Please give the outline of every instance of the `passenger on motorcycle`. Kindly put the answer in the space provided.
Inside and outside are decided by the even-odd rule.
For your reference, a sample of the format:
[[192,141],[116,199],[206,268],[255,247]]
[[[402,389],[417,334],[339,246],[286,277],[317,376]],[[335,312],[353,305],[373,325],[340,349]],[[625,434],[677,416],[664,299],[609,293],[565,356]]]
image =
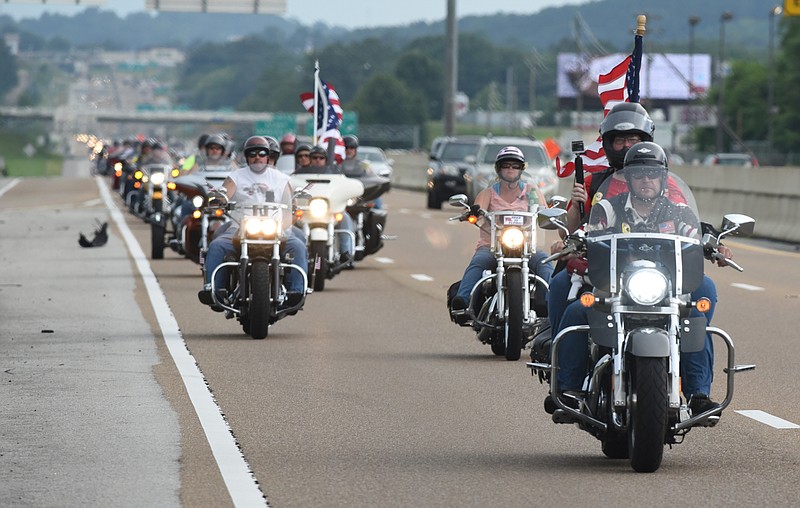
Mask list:
[[[214,271],[224,260],[226,255],[234,255],[236,250],[232,242],[237,233],[242,214],[241,210],[249,205],[265,202],[269,199],[288,205],[283,222],[285,226],[283,239],[285,254],[293,259],[293,263],[303,268],[308,265],[305,239],[298,236],[294,227],[291,215],[293,195],[289,177],[276,169],[274,165],[280,155],[278,144],[274,138],[251,136],[244,144],[243,151],[247,165],[236,170],[229,175],[222,186],[229,200],[237,204],[232,220],[220,229],[209,246],[206,256],[206,278],[204,288],[198,295],[201,302],[208,305],[213,305],[214,301],[211,294],[211,276]],[[286,306],[293,306],[301,302],[304,285],[302,275],[295,270],[288,270],[286,280],[288,296]],[[215,288],[225,288],[225,278],[221,269],[215,279]]]
[[[359,140],[357,136],[353,135],[348,135],[343,138],[345,146],[345,158],[340,165],[340,169],[342,173],[349,177],[358,178],[369,175],[375,175],[372,170],[368,161],[358,157]],[[383,201],[380,196],[374,200],[375,209],[381,209]]]
[[[328,156],[326,151],[320,146],[313,146],[309,151],[310,166],[297,168],[294,174],[341,174],[335,165],[328,165]],[[353,242],[351,235],[341,235],[341,239],[339,246],[340,261],[343,263],[347,262],[352,256],[353,248]],[[352,217],[347,213],[343,213],[342,219],[339,223],[340,227],[349,231],[355,232],[355,226]],[[298,150],[305,145],[302,145]]]
[[308,167],[311,162],[310,157],[310,153],[311,147],[306,144],[299,144],[294,154],[295,166],[294,172],[297,172],[304,168]]
[[280,139],[280,146],[281,156],[276,165],[277,169],[286,174],[291,174],[296,169],[292,155],[294,154],[296,145],[296,136],[292,133],[287,133]]
[[[586,226],[591,231],[608,229],[618,233],[635,232],[673,232],[680,235],[700,238],[699,220],[685,203],[682,195],[676,195],[668,186],[668,172],[666,155],[661,147],[651,141],[634,144],[627,152],[624,160],[626,191],[612,196],[596,196],[594,206],[601,206],[604,213],[594,213],[593,217],[600,217],[595,223]],[[718,405],[709,398],[713,374],[713,345],[710,335],[706,335],[705,349],[698,352],[681,354],[682,390],[693,413],[697,414]],[[560,391],[574,394],[581,391],[587,368],[588,334],[584,332],[574,332],[564,336],[559,348],[558,363],[558,384]],[[567,327],[589,323],[587,309],[577,300],[568,304],[558,325],[553,327],[552,337]],[[709,298],[712,303],[711,310],[705,316],[710,324],[716,300],[716,288],[710,278],[705,275],[702,285],[691,294],[694,301],[702,297]],[[555,406],[546,398],[545,409],[551,413]],[[694,308],[691,317],[698,317],[702,315]],[[730,257],[730,251],[726,249],[725,257]]]
[[[532,204],[537,203],[542,206],[546,206],[545,198],[537,186],[522,182],[521,176],[527,165],[522,150],[513,146],[508,146],[501,149],[496,156],[495,169],[498,176],[496,183],[480,192],[477,196],[473,205],[485,211],[510,210],[529,211]],[[481,231],[476,251],[464,273],[457,292],[451,302],[451,310],[466,310],[471,290],[481,278],[484,270],[493,270],[496,266],[496,258],[490,249],[490,233],[486,223],[478,221]],[[544,251],[537,251],[530,262],[531,269],[545,281],[549,281],[554,267],[549,263],[540,263],[548,254]]]

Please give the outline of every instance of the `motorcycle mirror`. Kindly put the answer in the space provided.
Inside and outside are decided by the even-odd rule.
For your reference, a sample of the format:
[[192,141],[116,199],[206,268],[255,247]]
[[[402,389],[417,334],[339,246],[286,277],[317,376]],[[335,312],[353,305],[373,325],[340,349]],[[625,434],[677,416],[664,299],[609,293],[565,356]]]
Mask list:
[[469,207],[467,195],[463,194],[458,194],[450,197],[449,202],[450,205],[456,207]]
[[558,195],[553,195],[548,202],[548,207],[553,208],[566,209],[567,202],[568,202],[566,198],[562,196]]
[[567,215],[567,211],[561,208],[548,208],[537,211],[537,223],[540,228],[547,230],[567,229],[563,220],[563,218]]
[[754,232],[755,219],[746,215],[740,214],[728,214],[723,217],[722,229],[723,233],[719,236],[724,236],[730,234],[742,236],[749,236]]

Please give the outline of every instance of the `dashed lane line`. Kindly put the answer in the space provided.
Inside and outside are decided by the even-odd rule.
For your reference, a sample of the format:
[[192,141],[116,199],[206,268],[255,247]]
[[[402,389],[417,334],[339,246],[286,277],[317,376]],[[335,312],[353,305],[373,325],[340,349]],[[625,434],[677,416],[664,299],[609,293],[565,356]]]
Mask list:
[[416,280],[424,282],[429,282],[434,280],[433,277],[429,276],[425,274],[411,274],[411,277]]
[[766,289],[765,288],[757,286],[747,284],[743,283],[731,283],[731,286],[742,289],[750,291],[763,291]]
[[796,424],[783,419],[760,410],[736,410],[735,412],[777,429],[798,429],[800,426]]

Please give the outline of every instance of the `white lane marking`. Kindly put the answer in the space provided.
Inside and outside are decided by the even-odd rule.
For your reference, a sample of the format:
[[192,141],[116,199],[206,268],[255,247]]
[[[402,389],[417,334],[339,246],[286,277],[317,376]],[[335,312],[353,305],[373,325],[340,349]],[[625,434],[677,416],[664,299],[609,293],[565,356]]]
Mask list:
[[798,425],[770,414],[759,410],[736,410],[735,412],[770,426],[777,429],[795,429],[800,428],[800,425]]
[[741,283],[732,283],[731,285],[738,288],[751,291],[763,291],[766,290],[762,287],[747,284]]
[[9,183],[1,189],[0,190],[0,197],[1,197],[19,183],[21,179],[20,178],[16,178],[12,180]]
[[390,258],[384,257],[377,257],[373,259],[378,263],[385,264],[393,264],[394,260]]
[[435,280],[431,277],[427,275],[423,274],[411,274],[411,277],[416,280],[426,282],[432,281]]
[[237,445],[231,430],[224,418],[209,389],[205,379],[199,369],[195,360],[187,348],[178,325],[143,251],[125,222],[121,213],[111,198],[107,186],[101,177],[95,177],[103,199],[123,237],[141,275],[166,344],[180,374],[205,433],[221,474],[233,502],[234,506],[269,506],[249,466]]

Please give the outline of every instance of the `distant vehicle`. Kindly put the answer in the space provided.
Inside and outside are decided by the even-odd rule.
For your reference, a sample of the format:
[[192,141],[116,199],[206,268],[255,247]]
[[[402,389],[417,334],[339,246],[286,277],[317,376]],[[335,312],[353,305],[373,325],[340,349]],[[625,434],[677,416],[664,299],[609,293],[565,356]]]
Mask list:
[[554,162],[548,156],[544,144],[540,141],[522,137],[485,137],[481,139],[477,154],[470,160],[470,164],[465,174],[466,194],[473,203],[478,193],[496,181],[497,175],[494,166],[496,156],[500,149],[507,146],[515,146],[521,149],[525,155],[528,166],[522,176],[523,180],[534,183],[548,199],[555,192],[557,185],[557,177]]
[[376,175],[388,178],[392,176],[394,160],[389,158],[381,148],[373,146],[365,146],[363,145],[358,148],[358,157],[368,161],[372,170]]
[[754,157],[745,153],[718,153],[707,155],[703,161],[703,165],[708,166],[715,166],[719,165],[728,166],[757,167],[759,166],[758,160]]
[[477,136],[472,137],[441,137],[434,140],[431,148],[429,165],[427,171],[427,207],[431,209],[441,209],[442,202],[446,201],[453,195],[465,192],[464,174],[469,165],[466,160],[467,157],[476,157],[481,138]]

